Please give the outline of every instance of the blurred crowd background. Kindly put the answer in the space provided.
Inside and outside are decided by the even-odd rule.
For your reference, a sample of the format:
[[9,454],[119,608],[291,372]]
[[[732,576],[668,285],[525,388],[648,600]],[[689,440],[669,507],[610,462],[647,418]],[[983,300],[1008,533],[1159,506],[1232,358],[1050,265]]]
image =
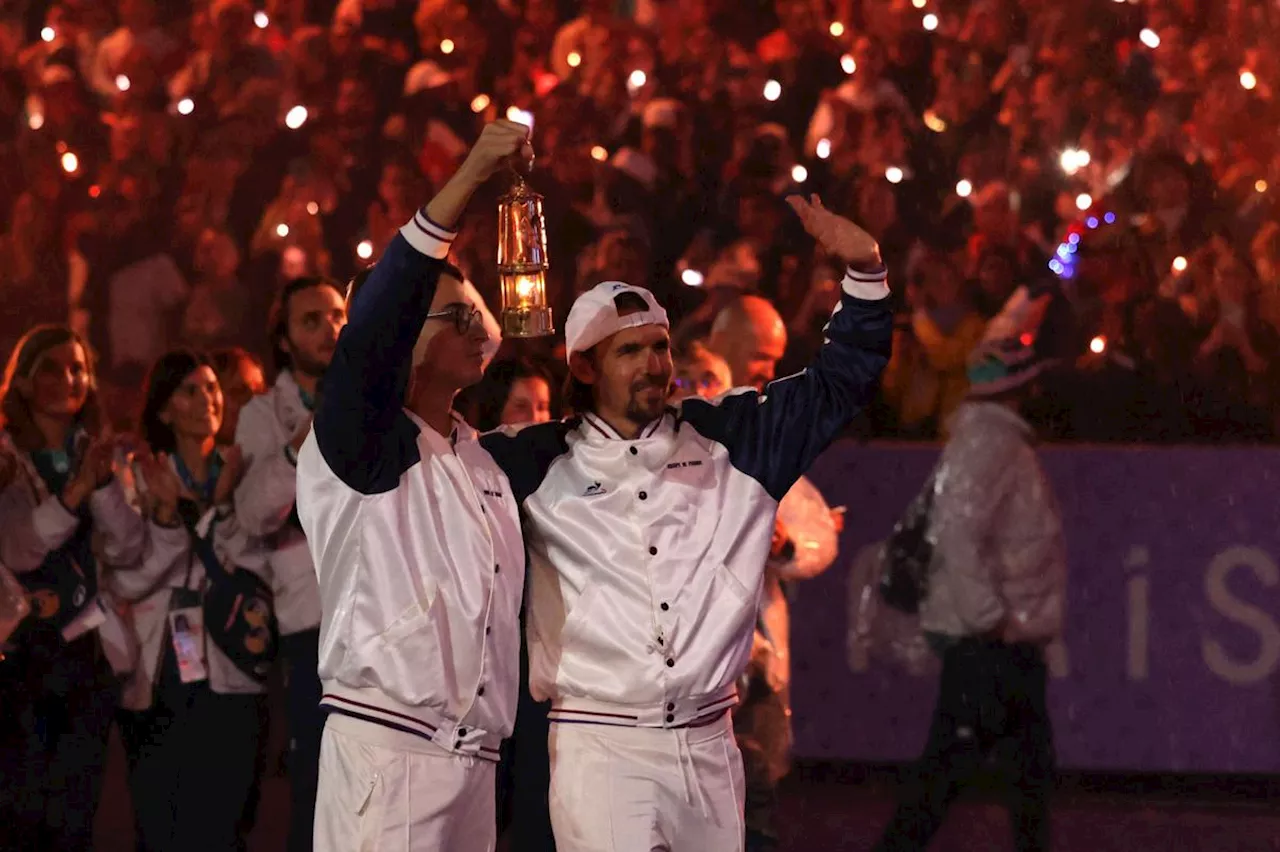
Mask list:
[[[1280,133],[1276,133],[1280,4],[1267,0],[482,0],[16,0],[0,10],[0,344],[5,354],[33,322],[70,323],[96,347],[109,408],[122,423],[137,411],[140,380],[157,357],[175,345],[267,353],[266,311],[281,282],[306,273],[347,277],[369,264],[460,160],[485,121],[501,115],[532,123],[538,159],[530,183],[545,196],[551,259],[550,296],[561,322],[575,294],[604,279],[648,285],[672,311],[678,345],[704,338],[719,310],[744,292],[770,299],[787,327],[779,373],[802,367],[821,341],[822,327],[838,295],[839,269],[814,251],[782,201],[787,193],[815,193],[881,240],[899,310],[898,338],[880,402],[859,427],[866,437],[936,439],[965,392],[965,358],[989,319],[1019,284],[1059,285],[1076,315],[1078,359],[1058,376],[1040,414],[1049,435],[1060,440],[1150,442],[1270,442],[1280,426]],[[507,187],[499,177],[471,207],[453,258],[496,310],[496,198]]]

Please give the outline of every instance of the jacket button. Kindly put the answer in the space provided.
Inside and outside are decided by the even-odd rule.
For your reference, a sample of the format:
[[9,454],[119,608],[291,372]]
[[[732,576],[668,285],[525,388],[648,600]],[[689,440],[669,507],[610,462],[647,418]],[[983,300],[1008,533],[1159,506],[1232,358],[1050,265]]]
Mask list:
[[668,611],[670,608],[668,602],[662,602],[660,605],[660,609],[663,611]]
[[486,626],[485,631],[486,636],[491,634],[491,626]]
[[656,546],[651,546],[649,549],[649,553],[652,557],[652,555],[657,555],[658,550],[657,550]]
[[667,667],[674,667],[675,663],[673,658],[667,658],[666,663]]
[[500,564],[495,564],[495,573],[500,572]]
[[633,446],[629,448],[630,454],[634,455],[633,456],[638,454],[638,449]]
[[667,714],[665,718],[666,722],[669,723],[673,723],[675,718],[673,714]]
[[485,688],[482,686],[480,686],[477,691],[477,696],[483,696],[485,693]]
[[671,702],[667,704],[667,710],[670,712],[674,711],[675,707],[675,703]]
[[465,727],[457,729],[457,733],[459,737],[465,737],[467,734],[467,730]]
[[643,491],[640,491],[638,495],[639,499],[643,501],[647,499],[647,492]]

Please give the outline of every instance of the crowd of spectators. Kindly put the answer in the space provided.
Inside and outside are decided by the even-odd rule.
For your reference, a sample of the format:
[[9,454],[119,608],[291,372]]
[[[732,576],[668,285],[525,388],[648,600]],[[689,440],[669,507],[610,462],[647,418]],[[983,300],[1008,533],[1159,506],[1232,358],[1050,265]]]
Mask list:
[[[790,331],[781,370],[806,364],[838,295],[838,268],[814,252],[782,202],[786,193],[819,193],[827,206],[853,217],[881,241],[902,317],[881,401],[862,426],[870,437],[936,438],[966,389],[964,361],[987,321],[1019,284],[1059,285],[1076,318],[1078,344],[1042,406],[1053,437],[1089,441],[1268,441],[1280,422],[1280,150],[1275,97],[1280,8],[1266,0],[581,0],[112,0],[6,2],[0,20],[0,342],[4,354],[33,322],[68,322],[99,350],[101,383],[122,418],[134,413],[143,371],[172,346],[263,348],[266,308],[282,280],[318,272],[344,278],[371,262],[462,156],[484,122],[501,115],[532,123],[538,159],[529,183],[546,198],[551,300],[561,322],[575,294],[604,279],[650,286],[678,320],[678,345],[704,338],[718,309],[743,292],[771,299]],[[494,308],[497,182],[471,208],[453,257]]]

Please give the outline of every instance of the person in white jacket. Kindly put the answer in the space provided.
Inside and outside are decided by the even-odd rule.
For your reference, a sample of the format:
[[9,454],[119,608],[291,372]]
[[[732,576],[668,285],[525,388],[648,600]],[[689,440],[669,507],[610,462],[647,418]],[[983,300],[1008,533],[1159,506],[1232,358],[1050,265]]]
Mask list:
[[288,852],[311,850],[320,744],[325,719],[320,707],[321,689],[317,671],[321,604],[314,566],[296,510],[297,453],[310,430],[322,378],[333,356],[340,331],[346,323],[345,288],[329,278],[311,277],[291,280],[281,290],[272,309],[270,327],[277,377],[271,389],[249,401],[241,411],[235,442],[243,454],[246,470],[234,498],[238,523],[269,561],[281,636],[281,656],[285,668],[286,702],[289,736],[290,818]]
[[131,511],[112,465],[119,443],[105,432],[99,417],[92,352],[84,341],[67,327],[39,325],[24,336],[10,357],[0,392],[0,559],[29,600],[29,612],[8,637],[0,657],[0,849],[89,849],[106,759],[108,733],[119,696],[118,677],[134,665],[134,653],[107,586],[112,575],[131,572],[142,557],[148,534],[144,522]]
[[311,431],[298,454],[297,510],[318,575],[321,603],[319,669],[327,718],[321,744],[314,845],[321,852],[392,848],[406,852],[491,852],[496,844],[495,773],[501,740],[514,729],[519,663],[519,615],[524,583],[524,546],[511,483],[451,406],[459,390],[481,380],[488,339],[482,313],[456,269],[445,262],[457,222],[473,192],[515,154],[529,155],[527,126],[500,120],[485,127],[461,168],[394,238],[368,276],[349,293],[349,321],[338,340]]
[[994,320],[970,360],[970,396],[954,415],[950,435],[933,479],[933,501],[928,523],[934,549],[926,596],[920,606],[920,624],[931,647],[943,658],[939,693],[927,744],[911,784],[876,848],[884,852],[926,849],[956,795],[993,753],[1003,755],[1010,778],[1009,804],[1015,847],[1020,852],[1046,852],[1049,848],[1049,805],[1054,765],[1052,731],[1046,705],[1047,672],[1044,647],[1062,635],[1067,572],[1060,511],[1034,448],[1034,432],[1020,411],[1062,348],[1053,323],[1044,321],[1054,299],[1051,292],[1033,295],[1021,288]]
[[[778,838],[775,818],[778,784],[789,770],[792,733],[789,685],[791,672],[788,588],[791,583],[819,575],[831,566],[837,554],[840,516],[834,514],[816,487],[802,475],[779,502],[774,538],[765,571],[764,585],[751,662],[744,678],[743,701],[735,714],[735,729],[743,752],[746,780],[745,819],[747,852],[777,848]],[[759,296],[745,295],[724,306],[714,319],[707,348],[723,357],[735,387],[750,387],[762,393],[775,376],[777,363],[787,351],[787,328],[773,304]]]
[[649,291],[621,281],[603,282],[577,298],[564,324],[572,380],[567,401],[580,414],[568,421],[490,433],[480,441],[508,474],[525,521],[531,558],[527,624],[531,695],[551,702],[549,814],[559,852],[618,850],[724,852],[743,848],[743,769],[730,718],[740,675],[748,663],[779,500],[873,395],[889,353],[892,327],[885,273],[875,241],[858,226],[812,203],[793,197],[790,202],[811,234],[848,264],[840,302],[827,328],[827,341],[806,372],[769,384],[763,393],[747,389],[710,400],[690,398],[668,407],[673,370],[667,314]]
[[147,446],[138,453],[136,485],[144,512],[152,520],[153,538],[140,570],[115,581],[116,594],[130,602],[131,623],[141,650],[138,668],[126,686],[119,726],[127,758],[136,831],[144,848],[156,850],[243,849],[244,815],[254,788],[265,710],[263,676],[246,673],[218,643],[209,601],[219,580],[202,555],[197,539],[211,542],[211,556],[224,570],[246,569],[269,583],[269,566],[263,554],[252,549],[231,508],[231,495],[243,469],[238,450],[215,446],[223,412],[222,394],[210,359],[182,349],[163,355],[148,375],[140,432]]

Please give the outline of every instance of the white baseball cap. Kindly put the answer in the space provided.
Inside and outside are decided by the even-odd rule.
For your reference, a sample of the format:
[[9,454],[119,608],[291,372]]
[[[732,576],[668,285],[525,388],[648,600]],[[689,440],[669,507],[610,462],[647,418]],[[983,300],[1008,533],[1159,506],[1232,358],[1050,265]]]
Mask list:
[[[571,357],[573,353],[585,351],[622,330],[645,325],[659,325],[665,328],[670,328],[667,313],[647,289],[617,281],[605,281],[582,294],[574,302],[565,323],[566,357]],[[647,309],[620,316],[615,300],[623,294],[633,294],[644,300]]]

